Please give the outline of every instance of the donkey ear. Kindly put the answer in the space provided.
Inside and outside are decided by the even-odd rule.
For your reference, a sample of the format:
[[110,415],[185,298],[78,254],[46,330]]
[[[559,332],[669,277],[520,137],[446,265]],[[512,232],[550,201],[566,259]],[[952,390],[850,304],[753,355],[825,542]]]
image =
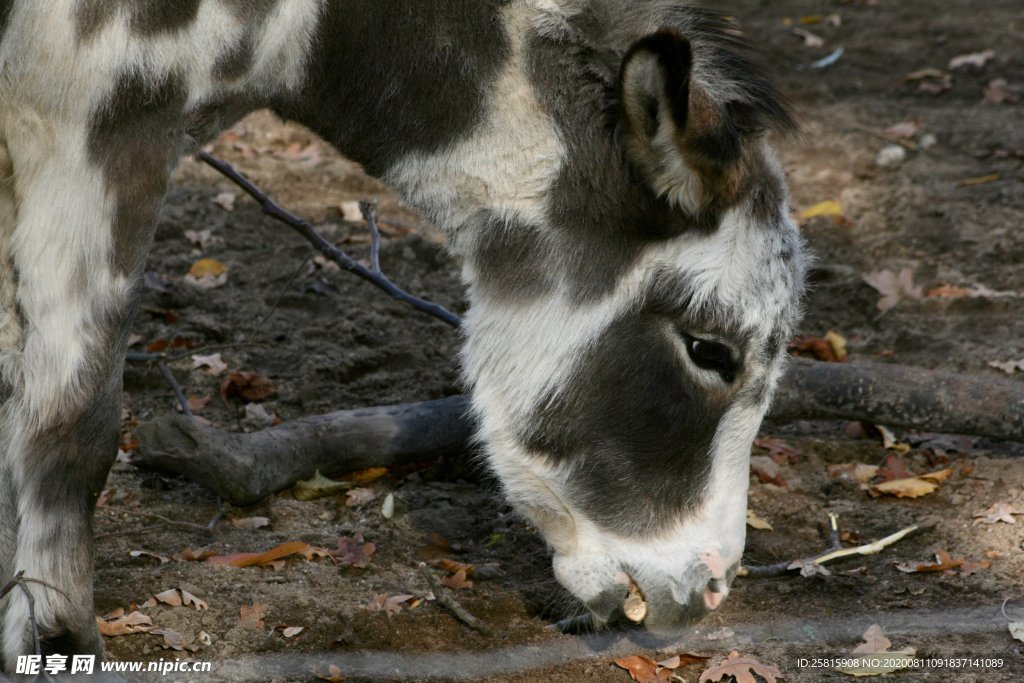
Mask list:
[[623,59],[619,80],[619,91],[627,155],[652,184],[654,190],[692,211],[699,211],[715,200],[730,200],[739,187],[737,168],[741,151],[741,135],[699,83],[691,77],[694,60],[690,42],[676,31],[664,29],[642,39],[633,45]]

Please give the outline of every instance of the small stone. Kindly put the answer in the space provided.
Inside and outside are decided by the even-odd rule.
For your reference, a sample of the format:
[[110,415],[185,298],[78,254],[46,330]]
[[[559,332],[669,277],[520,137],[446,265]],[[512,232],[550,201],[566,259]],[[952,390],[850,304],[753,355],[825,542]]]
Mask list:
[[901,145],[889,145],[881,149],[877,154],[875,160],[876,167],[890,169],[899,167],[906,160],[906,151]]
[[936,136],[931,133],[925,133],[919,138],[918,145],[921,150],[925,151],[935,146],[938,141]]

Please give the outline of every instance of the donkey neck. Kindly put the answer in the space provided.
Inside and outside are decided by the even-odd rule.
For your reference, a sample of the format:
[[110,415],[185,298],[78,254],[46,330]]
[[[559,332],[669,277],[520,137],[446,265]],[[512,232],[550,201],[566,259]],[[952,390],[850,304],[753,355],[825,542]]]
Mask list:
[[[321,21],[307,83],[298,97],[276,105],[279,112],[314,128],[351,158],[399,190],[409,202],[449,235],[453,249],[466,257],[472,253],[473,226],[483,223],[542,225],[546,199],[564,155],[555,123],[537,100],[528,76],[525,44],[539,12],[533,1],[477,0],[456,3],[433,0],[417,1],[415,10],[371,0],[329,4]],[[389,30],[382,33],[374,28],[386,24]]]

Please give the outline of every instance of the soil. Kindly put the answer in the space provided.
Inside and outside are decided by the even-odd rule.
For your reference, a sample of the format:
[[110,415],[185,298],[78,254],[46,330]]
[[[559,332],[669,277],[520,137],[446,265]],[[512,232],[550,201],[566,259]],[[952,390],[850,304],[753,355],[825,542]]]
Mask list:
[[[286,491],[247,509],[228,509],[226,519],[267,516],[271,526],[249,531],[222,520],[209,532],[154,518],[206,524],[217,505],[199,485],[117,463],[97,516],[97,611],[129,608],[166,589],[181,588],[203,599],[209,607],[141,607],[157,626],[174,631],[197,651],[165,649],[164,635],[142,634],[106,638],[108,657],[123,661],[186,658],[213,662],[213,671],[194,680],[298,681],[335,672],[352,680],[629,681],[613,659],[636,653],[659,659],[685,651],[713,659],[676,670],[688,682],[733,650],[779,668],[788,681],[831,681],[849,678],[812,660],[850,653],[870,625],[880,624],[895,650],[912,647],[919,657],[938,659],[889,676],[894,680],[1022,680],[1024,655],[1005,622],[1024,619],[1022,524],[976,523],[974,515],[1002,500],[1024,511],[1024,447],[1006,442],[895,432],[911,449],[899,456],[914,473],[955,468],[935,492],[919,498],[871,497],[857,484],[829,477],[829,464],[880,463],[895,452],[846,422],[765,424],[761,433],[790,445],[774,484],[752,475],[750,508],[775,530],[749,530],[745,565],[764,565],[811,555],[825,548],[828,514],[836,513],[846,545],[874,541],[912,523],[936,523],[875,555],[838,560],[829,575],[737,579],[728,602],[679,642],[658,642],[633,630],[578,636],[557,634],[548,625],[579,610],[552,578],[543,542],[504,505],[493,482],[468,458],[391,471],[371,484],[374,500],[350,507],[340,495],[302,502]],[[1018,102],[982,103],[996,78],[1024,87],[1024,7],[1016,0],[990,0],[981,8],[968,0],[871,1],[735,0],[729,11],[765,52],[770,69],[801,110],[802,135],[778,142],[798,211],[827,199],[840,201],[844,218],[809,218],[803,232],[817,256],[801,334],[819,336],[832,329],[847,339],[850,357],[1006,378],[988,362],[1024,359],[1024,111]],[[260,417],[219,396],[220,377],[193,366],[190,355],[219,353],[231,370],[262,373],[276,393],[261,405],[282,420],[351,407],[430,399],[460,393],[457,332],[386,297],[373,287],[311,258],[309,246],[243,196],[227,211],[225,193],[239,194],[229,182],[192,159],[179,166],[160,223],[135,348],[160,340],[187,340],[170,366],[190,397],[211,398],[198,414],[224,429],[258,429]],[[460,312],[465,306],[458,265],[443,249],[439,235],[389,192],[308,132],[258,112],[218,139],[211,151],[235,164],[278,200],[359,258],[368,256],[366,226],[342,219],[341,203],[372,197],[387,220],[381,256],[384,271],[408,290]],[[290,540],[331,548],[357,533],[375,545],[366,568],[291,557],[279,568],[236,568],[172,559],[186,548],[212,547],[221,553],[265,550]],[[488,569],[469,588],[453,591],[463,605],[497,632],[480,636],[431,600],[390,613],[366,608],[379,594],[425,596],[429,590],[417,564],[440,555]],[[177,409],[171,390],[153,364],[133,363],[125,371],[125,446],[135,425]],[[979,296],[905,298],[883,315],[865,274],[906,269],[926,292],[943,285],[988,287]],[[917,120],[903,163],[887,169],[874,163],[890,125]],[[904,573],[894,563],[931,561],[938,550],[991,566],[975,571]],[[229,267],[226,285],[197,290],[182,279],[200,257],[214,258]],[[990,49],[995,56],[982,67],[946,68],[951,57]],[[907,80],[907,75],[930,67],[953,74],[947,90],[927,92],[937,79]],[[243,625],[240,610],[255,603],[264,609],[263,626]],[[199,249],[184,231],[210,230],[210,243]],[[1002,666],[949,662],[954,657],[997,658]],[[845,51],[831,67],[809,67],[840,46]],[[807,47],[792,26],[824,39],[822,47]],[[388,493],[394,496],[395,514],[386,520],[381,507]],[[168,563],[129,554],[138,549],[171,559]]]

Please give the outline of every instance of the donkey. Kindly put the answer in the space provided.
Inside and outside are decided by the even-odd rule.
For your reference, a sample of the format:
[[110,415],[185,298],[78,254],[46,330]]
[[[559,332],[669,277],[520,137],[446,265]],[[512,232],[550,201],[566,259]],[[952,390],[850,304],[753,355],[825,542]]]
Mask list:
[[[103,654],[93,615],[91,515],[116,451],[123,356],[158,210],[175,160],[255,108],[268,107],[311,128],[391,186],[447,233],[451,250],[462,258],[469,300],[462,361],[486,454],[510,501],[542,532],[552,551],[555,576],[602,621],[612,617],[635,582],[649,605],[645,625],[655,633],[672,633],[722,603],[743,551],[749,448],[772,395],[803,294],[804,249],[790,215],[784,178],[766,137],[794,128],[786,106],[730,21],[668,0],[132,0],[0,0],[0,586],[19,571],[50,586],[31,583],[35,616],[49,651]],[[25,595],[13,590],[0,607],[1,666],[33,650]]]

